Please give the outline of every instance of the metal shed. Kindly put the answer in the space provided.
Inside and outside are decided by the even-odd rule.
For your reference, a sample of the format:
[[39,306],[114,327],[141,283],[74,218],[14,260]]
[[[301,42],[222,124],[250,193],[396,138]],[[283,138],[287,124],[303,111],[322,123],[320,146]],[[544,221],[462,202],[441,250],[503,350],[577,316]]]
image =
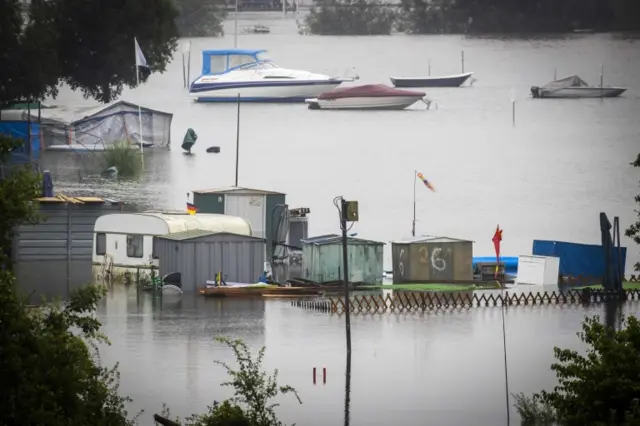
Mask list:
[[277,221],[282,211],[275,206],[286,204],[286,194],[272,191],[233,186],[231,187],[214,189],[198,190],[193,191],[193,201],[199,213],[210,213],[232,215],[240,217],[248,221],[252,228],[252,236],[267,239],[266,251],[270,257],[272,248],[272,241],[278,225]]
[[397,284],[410,282],[441,281],[469,281],[473,279],[472,261],[473,257],[473,241],[447,237],[429,236],[423,236],[402,241],[392,242],[393,283]]
[[92,254],[94,225],[98,217],[121,210],[122,204],[115,201],[92,197],[78,197],[72,198],[59,195],[53,197],[38,198],[39,206],[40,222],[34,225],[25,225],[17,227],[12,246],[12,254],[17,282],[21,289],[29,295],[32,303],[40,303],[40,294],[50,298],[58,297],[66,298],[71,291],[92,282]]
[[182,288],[184,292],[195,292],[199,287],[204,287],[207,280],[214,280],[217,273],[221,271],[226,282],[256,283],[264,269],[265,258],[264,253],[266,240],[261,238],[222,232],[218,233],[204,230],[190,230],[155,237],[154,250],[159,259],[159,272],[161,277],[169,273],[178,272],[182,273]]
[[[303,274],[305,279],[317,282],[326,282],[342,280],[343,255],[342,244],[342,237],[336,234],[330,234],[302,240],[303,250]],[[383,251],[384,243],[375,241],[349,237],[348,242],[349,282],[363,282],[369,284],[381,284],[383,272]]]

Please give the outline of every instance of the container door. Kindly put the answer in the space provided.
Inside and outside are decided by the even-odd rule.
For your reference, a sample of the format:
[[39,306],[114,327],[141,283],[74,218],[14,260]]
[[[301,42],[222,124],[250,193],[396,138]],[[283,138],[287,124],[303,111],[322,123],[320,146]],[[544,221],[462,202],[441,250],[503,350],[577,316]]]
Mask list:
[[264,195],[230,194],[226,196],[225,209],[225,214],[241,217],[249,222],[252,228],[252,235],[256,237],[265,238],[266,229],[265,222],[265,214],[266,204]]

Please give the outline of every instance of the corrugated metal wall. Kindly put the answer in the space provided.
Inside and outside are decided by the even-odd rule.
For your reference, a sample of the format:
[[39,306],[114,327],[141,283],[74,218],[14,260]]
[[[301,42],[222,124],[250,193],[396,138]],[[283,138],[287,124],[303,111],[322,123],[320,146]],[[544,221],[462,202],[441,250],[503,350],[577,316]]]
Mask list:
[[[325,282],[342,280],[342,263],[343,254],[341,244],[303,244],[303,266],[304,278],[317,282]],[[349,278],[350,282],[364,282],[368,284],[381,284],[383,271],[383,245],[367,244],[348,244]]]
[[261,240],[226,234],[220,234],[179,241],[157,238],[156,248],[159,259],[159,270],[160,276],[174,272],[180,272],[182,276],[182,287],[184,292],[194,292],[199,288],[204,287],[207,280],[214,280],[216,273],[222,271],[226,281],[230,282],[251,283],[256,283],[263,271],[265,258],[264,256],[265,242]]
[[38,224],[18,227],[14,238],[13,251],[14,268],[18,284],[25,293],[30,294],[30,302],[36,303],[40,302],[40,295],[45,295],[48,299],[56,297],[67,298],[70,291],[89,283],[93,280],[92,267],[93,232],[96,219],[102,215],[120,211],[120,206],[107,204],[40,204],[41,219]]
[[392,256],[394,283],[432,281],[472,280],[473,276],[472,265],[472,242],[451,242],[441,243],[392,244]]

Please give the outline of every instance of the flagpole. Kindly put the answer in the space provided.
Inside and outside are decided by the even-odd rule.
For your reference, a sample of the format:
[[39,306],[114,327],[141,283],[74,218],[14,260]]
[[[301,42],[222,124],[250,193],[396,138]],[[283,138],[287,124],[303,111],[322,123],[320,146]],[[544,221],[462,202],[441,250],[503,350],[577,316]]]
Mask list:
[[417,170],[414,170],[413,180],[414,184],[413,191],[413,213],[412,232],[412,236],[415,237],[416,214],[416,180]]
[[[143,152],[142,124],[141,117],[141,106],[138,102],[138,108],[139,130],[140,151],[141,157],[141,164],[144,165]],[[136,87],[139,87],[139,68],[137,50],[137,40],[134,36],[134,51],[136,67]]]

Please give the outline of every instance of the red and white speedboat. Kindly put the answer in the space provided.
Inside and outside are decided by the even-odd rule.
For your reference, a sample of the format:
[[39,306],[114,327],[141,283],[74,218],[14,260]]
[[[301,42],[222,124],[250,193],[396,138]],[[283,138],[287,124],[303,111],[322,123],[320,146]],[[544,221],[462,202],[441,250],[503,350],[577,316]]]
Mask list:
[[305,100],[310,109],[362,109],[385,110],[399,110],[404,109],[419,101],[424,101],[428,108],[430,101],[425,99],[426,93],[418,91],[413,91],[397,89],[381,84],[372,84],[341,88],[337,88],[333,90],[323,93],[316,98]]

